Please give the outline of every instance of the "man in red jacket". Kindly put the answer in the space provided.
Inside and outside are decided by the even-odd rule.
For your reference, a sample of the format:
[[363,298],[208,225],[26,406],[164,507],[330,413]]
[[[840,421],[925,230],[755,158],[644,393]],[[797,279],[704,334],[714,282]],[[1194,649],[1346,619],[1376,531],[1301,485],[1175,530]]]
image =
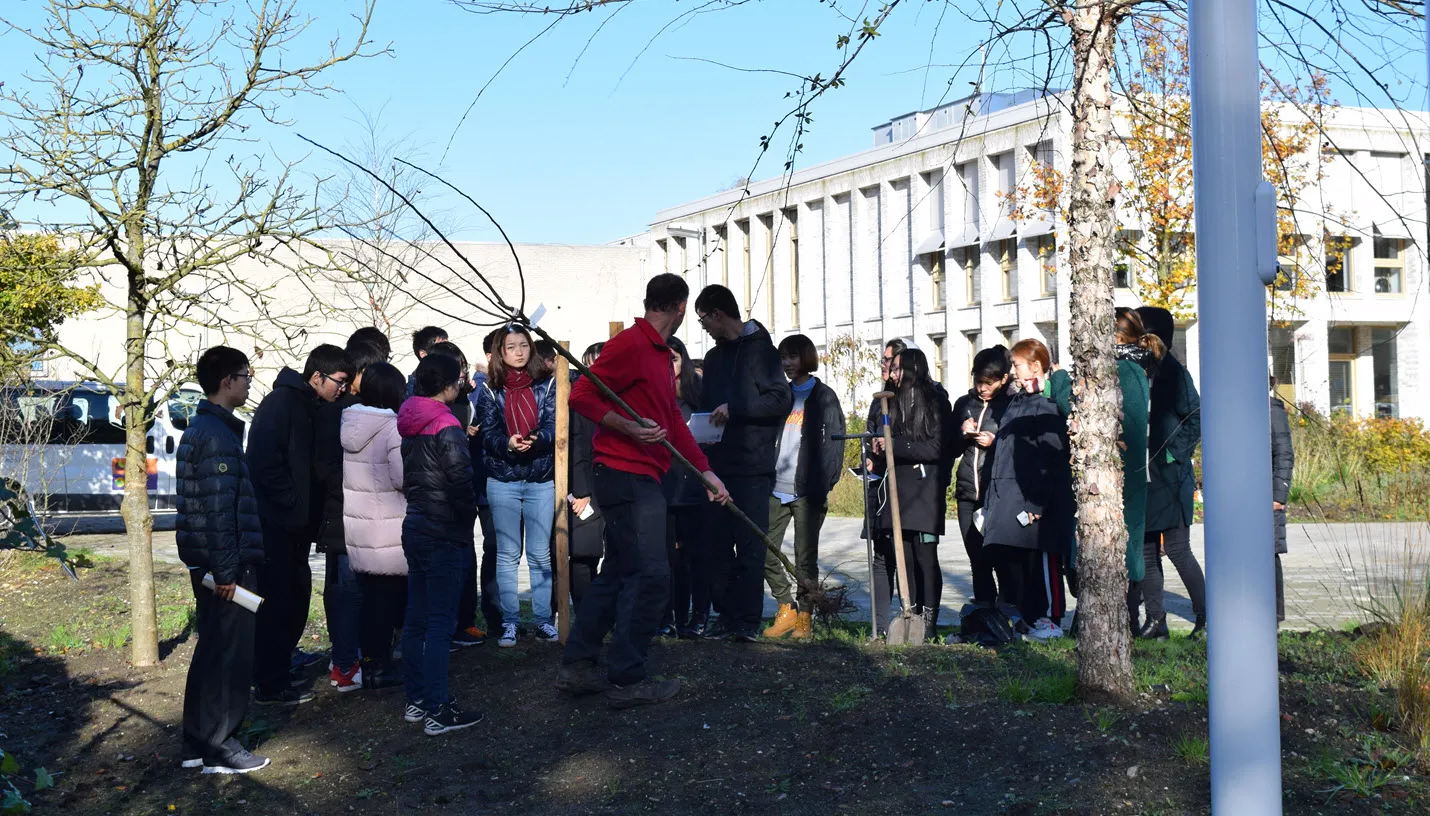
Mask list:
[[[666,504],[660,480],[671,465],[671,456],[660,443],[668,437],[674,448],[703,472],[711,501],[728,503],[729,495],[694,440],[677,406],[668,340],[684,321],[689,293],[688,285],[678,275],[660,274],[647,283],[644,316],[607,343],[591,371],[643,418],[639,422],[626,416],[586,377],[578,381],[570,396],[570,408],[599,425],[593,444],[594,499],[606,517],[606,556],[597,579],[589,586],[565,649],[557,681],[558,689],[574,695],[604,692],[612,708],[625,708],[664,701],[679,692],[679,680],[652,681],[646,677],[645,664],[649,644],[665,611],[669,589],[669,565],[666,552]],[[613,635],[607,660],[607,683],[595,674],[596,661],[607,632]]]

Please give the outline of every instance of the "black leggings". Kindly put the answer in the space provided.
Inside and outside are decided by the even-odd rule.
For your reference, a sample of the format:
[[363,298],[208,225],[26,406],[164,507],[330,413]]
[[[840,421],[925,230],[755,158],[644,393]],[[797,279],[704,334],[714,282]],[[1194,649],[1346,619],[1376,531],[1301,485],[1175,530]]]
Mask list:
[[394,633],[402,628],[407,600],[407,575],[383,575],[364,573],[355,573],[362,593],[359,620],[359,647],[363,656],[372,660],[380,666],[388,665],[391,660]]
[[1016,604],[1018,600],[1013,591],[1021,580],[1013,575],[1014,569],[1007,560],[999,558],[985,546],[983,535],[973,525],[973,518],[981,504],[971,501],[959,500],[957,504],[959,526],[966,552],[970,561],[975,604],[991,607],[1000,599],[1006,603]]
[[703,508],[687,506],[669,507],[667,519],[667,554],[671,572],[670,595],[670,607],[661,623],[682,626],[705,621],[708,616],[711,600],[710,570],[700,526]]
[[[910,591],[913,597],[911,607],[914,614],[920,614],[923,609],[937,610],[940,606],[943,580],[937,554],[937,540],[926,542],[920,541],[921,533],[904,531],[904,555],[910,574]],[[882,534],[875,538],[874,549],[873,599],[875,611],[876,635],[887,631],[890,602],[897,583],[897,561],[894,556],[892,536]]]
[[597,574],[600,560],[599,556],[588,557],[572,556],[569,559],[569,581],[573,616],[578,614],[582,599]]
[[1133,608],[1138,593],[1146,606],[1147,620],[1153,620],[1165,615],[1164,598],[1164,579],[1161,555],[1162,550],[1174,566],[1188,592],[1195,617],[1202,618],[1206,615],[1205,578],[1200,565],[1190,547],[1190,530],[1186,526],[1170,530],[1146,532],[1144,542],[1145,578],[1133,591],[1133,597],[1128,604]]

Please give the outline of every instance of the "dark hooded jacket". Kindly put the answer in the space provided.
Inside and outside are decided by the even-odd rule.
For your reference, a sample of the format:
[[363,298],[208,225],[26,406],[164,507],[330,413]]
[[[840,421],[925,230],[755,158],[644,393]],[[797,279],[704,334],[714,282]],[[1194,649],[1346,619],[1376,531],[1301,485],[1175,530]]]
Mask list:
[[[992,471],[993,449],[978,448],[961,430],[965,421],[971,419],[982,422],[978,426],[979,430],[997,433],[1010,400],[1007,390],[1000,391],[986,403],[980,399],[973,388],[967,393],[959,398],[952,409],[954,447],[949,456],[961,456],[957,466],[955,496],[960,501],[980,501],[986,494]],[[977,476],[975,485],[975,467]]]
[[343,516],[343,452],[340,435],[343,410],[358,403],[358,398],[346,391],[333,403],[320,401],[316,404],[313,421],[314,454],[313,458],[314,500],[321,503],[322,514],[317,537],[317,551],[326,553],[345,554],[346,550]]
[[776,444],[793,403],[793,397],[778,352],[765,328],[756,321],[747,321],[740,337],[718,344],[704,357],[701,406],[706,413],[722,405],[728,405],[729,419],[720,442],[705,449],[712,470],[720,477],[773,476],[777,460]]
[[[1067,555],[1071,549],[1073,534],[1073,497],[1066,421],[1055,401],[1040,394],[1015,393],[1011,398],[994,444],[992,472],[986,495],[984,538],[986,546],[998,545]],[[1025,526],[1018,521],[1018,516],[1025,512],[1042,518]]]
[[[1294,465],[1294,457],[1289,420],[1284,403],[1274,395],[1270,399],[1271,454],[1273,501],[1288,505]],[[1274,510],[1275,540],[1276,553],[1281,554],[1288,552],[1287,541],[1287,510]]]
[[398,414],[398,431],[402,439],[404,493],[408,503],[402,529],[404,546],[473,546],[477,509],[468,443],[464,428],[446,404],[431,398],[413,396],[404,401]]
[[316,534],[316,522],[323,503],[312,501],[314,447],[313,418],[318,397],[298,371],[284,367],[277,376],[272,390],[262,401],[255,412],[248,436],[247,455],[260,517],[264,523],[311,542]]
[[[892,428],[892,444],[902,529],[906,531],[942,535],[946,527],[946,497],[951,471],[951,458],[944,453],[952,447],[948,430],[952,422],[952,409],[941,386],[933,382],[936,422],[930,436],[922,436],[910,429]],[[876,529],[889,531],[893,529],[892,510],[887,493],[888,479],[884,478],[877,485],[878,512],[875,519]],[[876,470],[882,473],[887,471],[887,455],[876,456]],[[876,428],[882,433],[882,418]]]
[[176,481],[177,503],[176,538],[179,556],[185,565],[213,572],[215,583],[222,585],[235,582],[245,566],[262,563],[264,559],[263,541],[256,501],[243,452],[243,422],[226,409],[203,400],[182,436],[176,454]]
[[565,511],[570,513],[570,556],[574,558],[600,558],[604,553],[604,517],[594,499],[594,438],[597,425],[576,411],[569,411],[569,494],[575,498],[585,498],[590,500],[591,514],[584,520],[580,518],[566,504]]
[[1164,356],[1151,388],[1149,420],[1149,475],[1145,531],[1152,533],[1190,526],[1193,520],[1195,480],[1192,460],[1200,440],[1200,399],[1190,374],[1180,361],[1169,353]]

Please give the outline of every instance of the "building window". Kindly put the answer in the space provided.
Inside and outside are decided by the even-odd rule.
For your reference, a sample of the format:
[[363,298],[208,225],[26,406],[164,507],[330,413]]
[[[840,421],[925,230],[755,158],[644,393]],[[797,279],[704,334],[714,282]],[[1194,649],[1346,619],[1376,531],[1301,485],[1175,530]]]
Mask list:
[[979,197],[979,184],[978,163],[974,161],[957,166],[957,173],[962,187],[962,206],[963,214],[962,221],[965,232],[976,236],[980,226]]
[[742,268],[744,288],[744,311],[746,316],[750,315],[752,308],[752,298],[753,286],[751,260],[751,248],[750,221],[747,219],[735,222],[741,237],[742,247]]
[[955,250],[953,256],[954,262],[962,274],[965,287],[965,305],[970,306],[978,305],[981,301],[981,285],[979,267],[980,249],[976,245]]
[[947,378],[945,347],[945,335],[931,335],[930,364],[932,374],[936,382],[945,383]]
[[1374,291],[1378,294],[1400,294],[1402,290],[1402,282],[1405,263],[1405,250],[1407,242],[1401,239],[1383,237],[1377,232],[1373,240],[1374,258]]
[[679,275],[683,277],[687,276],[688,272],[688,267],[687,244],[686,239],[682,237],[673,238],[677,249],[675,254],[679,264]]
[[979,336],[977,332],[968,332],[964,334],[966,346],[966,358],[967,364],[966,368],[969,372],[969,387],[972,387],[972,370],[974,360],[979,350]]
[[946,307],[946,283],[944,269],[944,255],[941,251],[928,256],[930,260],[930,270],[932,286],[932,311],[943,311]]
[[1272,326],[1268,332],[1268,344],[1271,361],[1271,373],[1276,381],[1275,392],[1285,401],[1292,405],[1296,405],[1296,365],[1294,335],[1290,328]]
[[773,332],[775,325],[774,288],[773,275],[774,271],[773,254],[775,222],[773,213],[758,216],[764,236],[764,266],[758,285],[766,300],[766,327]]
[[1037,251],[1040,274],[1040,290],[1042,295],[1047,296],[1055,295],[1057,288],[1057,250],[1055,237],[1051,235],[1046,235],[1037,239]]
[[1397,330],[1392,328],[1373,328],[1371,332],[1375,417],[1399,417],[1398,402]]
[[1297,235],[1289,239],[1289,253],[1278,257],[1278,276],[1274,287],[1279,291],[1289,292],[1293,291],[1304,270],[1310,267],[1309,247],[1305,236]]
[[1000,263],[1001,293],[1003,302],[1015,300],[1017,296],[1017,267],[1016,240],[1008,239],[998,243]]
[[1005,326],[998,329],[1001,339],[1001,343],[1006,347],[1010,349],[1016,344],[1017,330],[1017,326]]
[[790,293],[791,297],[791,325],[796,328],[800,327],[799,247],[799,242],[797,224],[797,210],[792,208],[784,212],[789,232]]
[[668,250],[668,242],[664,239],[658,239],[656,242],[657,249],[661,256],[661,272],[669,272],[670,262],[669,260],[670,254]]
[[1345,235],[1335,236],[1327,234],[1325,238],[1326,276],[1326,292],[1343,293],[1353,291],[1352,280],[1351,250],[1353,241]]
[[1328,333],[1330,410],[1332,414],[1339,413],[1355,416],[1355,329],[1351,327],[1332,327]]
[[721,284],[727,288],[729,285],[729,260],[728,227],[724,225],[715,228],[720,252]]

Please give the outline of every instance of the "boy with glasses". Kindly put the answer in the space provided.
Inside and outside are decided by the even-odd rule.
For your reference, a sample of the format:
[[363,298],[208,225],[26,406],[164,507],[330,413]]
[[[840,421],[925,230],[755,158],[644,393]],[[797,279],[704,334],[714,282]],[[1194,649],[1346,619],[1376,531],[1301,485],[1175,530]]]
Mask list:
[[281,370],[270,393],[260,403],[250,428],[247,452],[261,521],[266,560],[259,570],[259,593],[266,599],[258,614],[254,677],[257,703],[294,705],[314,699],[310,691],[297,689],[302,683],[292,664],[292,656],[306,627],[312,580],[308,551],[316,537],[323,507],[320,495],[315,496],[313,418],[318,402],[333,403],[346,389],[353,375],[351,361],[344,349],[324,343],[311,351],[301,374],[286,366]]

